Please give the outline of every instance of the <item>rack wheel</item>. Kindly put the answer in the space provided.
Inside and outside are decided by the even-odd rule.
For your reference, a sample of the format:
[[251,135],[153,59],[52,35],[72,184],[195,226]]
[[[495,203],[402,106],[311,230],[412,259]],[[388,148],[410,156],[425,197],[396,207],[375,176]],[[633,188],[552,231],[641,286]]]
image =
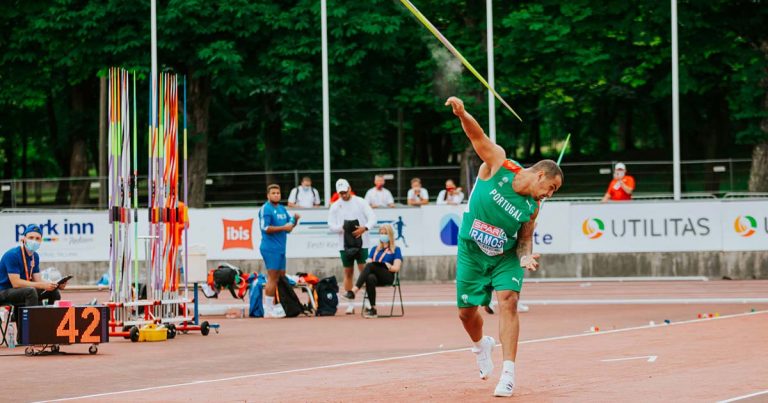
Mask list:
[[[128,332],[130,330],[131,326],[123,326],[122,331],[124,332]],[[130,339],[130,335],[126,335],[128,336],[124,336],[124,339]]]
[[54,353],[58,354],[60,351],[60,346],[58,345],[52,345],[50,348],[51,352]]
[[91,345],[88,350],[89,354],[93,355],[97,353],[98,352],[98,348],[97,345]]
[[25,355],[30,357],[34,355],[35,355],[34,348],[30,346],[25,348]]
[[207,336],[210,332],[210,327],[209,322],[205,321],[201,323],[201,330],[200,328],[201,333],[203,336]]
[[134,326],[130,328],[130,340],[133,342],[138,342],[139,338],[139,331],[138,327]]
[[175,325],[173,324],[168,324],[166,325],[167,329],[167,338],[170,339],[174,339],[177,333],[177,330]]

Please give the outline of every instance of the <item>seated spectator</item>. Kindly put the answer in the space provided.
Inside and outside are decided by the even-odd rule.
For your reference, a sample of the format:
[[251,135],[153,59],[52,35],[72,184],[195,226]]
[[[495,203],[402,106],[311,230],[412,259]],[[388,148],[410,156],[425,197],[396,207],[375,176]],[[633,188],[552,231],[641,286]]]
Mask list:
[[462,203],[464,199],[464,195],[461,188],[457,188],[453,180],[449,179],[446,182],[445,189],[440,191],[437,198],[436,203],[439,205],[457,205]]
[[373,208],[390,207],[394,207],[394,200],[390,191],[384,188],[385,180],[383,175],[375,175],[374,187],[368,190],[364,198],[367,203]]
[[635,188],[635,181],[633,177],[626,174],[627,170],[625,164],[620,162],[615,165],[614,172],[614,177],[610,184],[601,202],[612,201],[627,201],[631,200],[633,192]]
[[[338,192],[334,192],[332,195],[330,202],[330,204],[333,204],[340,199],[340,195]],[[351,190],[349,190],[350,197],[351,196],[356,196],[355,192]]]
[[427,189],[423,188],[421,182],[420,178],[412,178],[411,181],[411,187],[407,194],[407,204],[410,206],[419,206],[428,204],[429,200],[429,195]]
[[312,182],[310,177],[306,176],[302,178],[300,186],[293,188],[289,194],[288,203],[288,207],[297,208],[311,208],[320,206],[321,202],[318,190],[312,186]]
[[66,288],[66,283],[59,285],[55,282],[43,281],[39,267],[40,258],[37,252],[42,243],[42,229],[36,225],[28,225],[25,230],[20,245],[7,251],[0,260],[0,303],[18,306],[30,306],[41,305],[43,300],[47,300],[51,304],[61,298],[58,290]]
[[401,249],[395,245],[395,238],[393,229],[391,225],[385,224],[380,227],[378,242],[376,248],[371,248],[366,265],[360,274],[355,286],[351,291],[347,291],[343,297],[348,300],[354,300],[356,293],[365,285],[367,294],[370,304],[370,308],[365,310],[364,315],[365,318],[377,318],[376,303],[376,287],[393,284],[396,273],[400,270],[403,260]]

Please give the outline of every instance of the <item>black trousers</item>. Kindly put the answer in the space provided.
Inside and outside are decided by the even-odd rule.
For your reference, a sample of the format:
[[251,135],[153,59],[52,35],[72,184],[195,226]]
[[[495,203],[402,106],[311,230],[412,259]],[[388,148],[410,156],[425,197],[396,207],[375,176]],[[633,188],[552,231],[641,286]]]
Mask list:
[[385,264],[378,262],[369,262],[364,268],[359,276],[356,284],[357,288],[362,288],[363,284],[365,284],[368,298],[370,302],[371,306],[376,306],[376,287],[378,286],[391,285],[394,280],[395,274],[388,270]]
[[61,296],[59,290],[50,291],[43,293],[45,291],[31,287],[25,287],[23,288],[12,288],[4,290],[0,290],[0,304],[9,305],[13,305],[17,307],[42,305],[42,301],[47,300],[49,304],[53,304],[56,300],[60,300]]

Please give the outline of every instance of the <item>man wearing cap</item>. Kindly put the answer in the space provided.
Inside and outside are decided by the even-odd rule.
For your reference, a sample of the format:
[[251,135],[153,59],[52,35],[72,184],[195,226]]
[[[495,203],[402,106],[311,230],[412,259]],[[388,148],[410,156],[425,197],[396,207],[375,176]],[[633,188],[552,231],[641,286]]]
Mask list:
[[59,285],[55,282],[44,281],[41,276],[39,266],[40,259],[37,252],[42,244],[42,231],[38,225],[28,225],[25,230],[19,246],[12,248],[5,253],[0,260],[0,303],[18,306],[31,306],[40,305],[43,299],[47,299],[49,304],[61,298],[58,290],[66,288],[66,283]]
[[626,174],[626,165],[620,162],[615,165],[614,172],[614,177],[610,184],[601,202],[612,201],[626,201],[631,200],[632,194],[635,188],[635,181],[633,177]]
[[[343,248],[339,251],[344,270],[344,280],[343,284],[346,295],[350,294],[353,287],[353,266],[356,260],[359,271],[363,270],[368,253],[369,240],[368,233],[376,224],[377,220],[372,208],[362,197],[351,195],[351,188],[347,180],[339,179],[336,183],[336,190],[339,195],[339,200],[330,206],[328,222],[330,230],[339,234],[340,244]],[[346,314],[354,314],[354,306],[350,303],[347,308]]]

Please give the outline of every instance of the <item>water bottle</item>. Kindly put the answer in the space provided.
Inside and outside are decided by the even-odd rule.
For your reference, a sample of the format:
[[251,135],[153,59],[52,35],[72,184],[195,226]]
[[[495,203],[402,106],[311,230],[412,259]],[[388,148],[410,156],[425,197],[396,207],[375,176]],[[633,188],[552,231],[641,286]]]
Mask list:
[[6,335],[6,339],[8,347],[11,348],[15,348],[16,344],[16,328],[15,323],[11,322],[13,323],[9,323]]

